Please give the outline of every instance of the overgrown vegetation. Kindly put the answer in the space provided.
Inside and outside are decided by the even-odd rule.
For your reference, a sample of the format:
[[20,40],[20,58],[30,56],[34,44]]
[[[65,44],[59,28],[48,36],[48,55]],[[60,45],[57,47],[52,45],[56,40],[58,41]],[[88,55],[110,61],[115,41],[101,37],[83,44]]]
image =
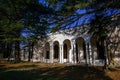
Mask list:
[[[104,54],[108,55],[108,50],[110,50],[112,46],[111,45],[115,46],[113,50],[114,51],[109,51],[113,54],[117,48],[118,50],[119,48],[119,35],[117,35],[116,35],[117,40],[110,40],[112,32],[117,28],[118,29],[117,32],[119,34],[120,28],[119,29],[120,22],[119,24],[120,19],[120,0],[73,0],[46,0],[46,4],[42,5],[44,4],[39,3],[39,0],[0,0],[0,53],[3,54],[1,53],[5,54],[4,58],[8,58],[8,61],[12,52],[14,51],[14,54],[15,62],[20,62],[20,43],[24,41],[28,43],[28,45],[35,43],[35,41],[45,38],[45,36],[49,31],[51,25],[55,27],[50,31],[54,32],[60,29],[72,28],[68,25],[70,25],[76,22],[75,27],[77,26],[81,26],[83,24],[79,25],[77,24],[79,19],[84,16],[86,16],[90,14],[94,14],[95,19],[91,19],[89,24],[87,23],[88,26],[90,26],[90,31],[88,32],[99,36],[99,40],[103,41],[104,43],[100,44],[104,46],[104,50],[101,50],[105,52]],[[77,10],[79,10],[82,9],[86,10],[86,12],[82,14],[76,13]],[[106,12],[109,10],[111,14],[113,10],[119,11],[110,15],[106,15]],[[109,62],[113,62],[111,61],[113,60],[111,56],[109,56]],[[28,34],[27,37],[23,36],[22,33],[27,34]],[[31,55],[31,52],[29,52],[29,55]],[[106,56],[105,58],[105,63],[106,61]],[[82,23],[85,24],[85,22]],[[106,44],[106,45],[103,44],[107,43]],[[107,66],[106,63],[105,66]]]

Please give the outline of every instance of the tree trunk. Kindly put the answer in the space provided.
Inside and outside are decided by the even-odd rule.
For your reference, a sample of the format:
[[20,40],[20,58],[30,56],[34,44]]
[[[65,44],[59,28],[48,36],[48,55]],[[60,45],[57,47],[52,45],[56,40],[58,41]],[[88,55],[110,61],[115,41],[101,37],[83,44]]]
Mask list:
[[28,62],[30,62],[31,58],[31,43],[29,41],[28,46],[28,51],[29,53],[28,58]]
[[9,62],[11,58],[12,48],[12,43],[10,42],[8,43],[7,44],[7,50],[8,60]]
[[20,61],[20,45],[19,47],[20,43],[21,42],[17,41],[15,43],[15,63],[21,62]]
[[29,53],[28,58],[28,62],[30,62],[33,55],[33,52],[34,42],[29,42],[28,49]]
[[108,58],[107,45],[105,38],[104,41],[104,53],[105,51],[104,56],[105,56],[104,61],[105,61],[104,65],[104,69],[107,69]]

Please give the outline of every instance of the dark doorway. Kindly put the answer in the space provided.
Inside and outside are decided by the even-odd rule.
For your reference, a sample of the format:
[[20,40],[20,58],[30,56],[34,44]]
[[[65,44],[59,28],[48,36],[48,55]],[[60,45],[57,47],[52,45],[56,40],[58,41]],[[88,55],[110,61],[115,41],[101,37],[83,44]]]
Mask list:
[[64,59],[67,59],[67,44],[64,44]]
[[54,59],[58,59],[59,57],[59,46],[56,44],[55,43],[54,50]]

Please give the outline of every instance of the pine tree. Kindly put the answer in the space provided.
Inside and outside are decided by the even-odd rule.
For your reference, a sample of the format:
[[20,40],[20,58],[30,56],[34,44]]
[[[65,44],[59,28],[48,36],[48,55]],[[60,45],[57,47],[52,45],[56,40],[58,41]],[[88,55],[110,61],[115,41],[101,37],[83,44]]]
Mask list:
[[[41,4],[40,5],[38,0],[21,0],[23,1],[19,0],[0,0],[0,29],[1,27],[0,32],[0,38],[1,50],[2,48],[4,49],[4,47],[2,47],[2,45],[3,43],[6,47],[6,43],[13,43],[11,44],[16,46],[14,46],[15,50],[15,62],[19,62],[20,60],[20,45],[21,41],[25,41],[27,39],[25,38],[20,34],[23,32],[28,33],[28,31],[25,31],[25,29],[29,30],[29,35],[30,34],[34,34],[32,36],[28,37],[27,36],[28,40],[32,40],[33,41],[39,38],[40,39],[41,39],[46,35],[46,31],[48,28],[47,22],[47,18],[43,17],[41,17],[39,16],[47,15],[47,16],[51,14],[51,9],[43,6]],[[3,53],[5,52],[3,51],[2,51]]]

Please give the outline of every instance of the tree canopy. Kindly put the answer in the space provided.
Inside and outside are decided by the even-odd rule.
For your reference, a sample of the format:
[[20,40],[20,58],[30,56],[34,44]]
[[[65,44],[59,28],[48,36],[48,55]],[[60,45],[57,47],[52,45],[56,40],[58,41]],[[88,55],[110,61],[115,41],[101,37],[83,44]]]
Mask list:
[[[6,45],[6,43],[16,42],[19,44],[20,41],[28,40],[38,40],[44,38],[47,33],[52,29],[51,31],[54,32],[60,29],[72,28],[78,26],[80,26],[86,24],[89,26],[90,26],[90,33],[96,33],[103,37],[107,36],[107,37],[109,36],[105,35],[113,29],[113,27],[120,25],[119,21],[120,19],[120,0],[0,0],[0,44],[2,43]],[[22,35],[27,34],[28,34],[27,37]],[[15,44],[18,46],[20,45]],[[18,48],[17,48],[18,50],[20,49]]]
[[[36,39],[37,37],[38,39],[38,35],[41,36],[46,34],[47,29],[51,28],[47,26],[53,25],[55,26],[55,30],[58,30],[60,28],[70,28],[70,26],[67,26],[75,23],[76,24],[72,26],[79,26],[81,25],[80,22],[77,22],[81,19],[79,18],[84,18],[86,19],[86,20],[84,20],[83,24],[87,22],[86,21],[88,16],[89,15],[94,15],[95,18],[91,17],[89,18],[92,18],[88,21],[93,21],[96,19],[100,19],[97,17],[101,16],[104,17],[104,21],[107,19],[107,22],[109,18],[109,22],[110,21],[112,17],[111,16],[115,15],[120,13],[120,11],[113,14],[109,16],[105,16],[108,10],[112,13],[115,9],[120,10],[119,0],[99,0],[101,1],[95,0],[42,0],[45,1],[45,4],[44,4],[38,0],[16,0],[17,1],[11,0],[1,0],[0,3],[0,23],[1,29],[0,36],[2,41],[3,38],[6,42],[7,39],[8,41],[14,39],[15,40],[19,39],[22,40],[21,36],[21,32],[29,33],[29,32],[37,35]],[[83,13],[80,13],[81,9],[84,10]],[[19,32],[19,34],[15,34],[18,32]],[[109,10],[112,9],[111,11]],[[17,37],[19,36],[20,38]],[[56,29],[57,27],[58,29]],[[119,17],[118,18],[119,20]]]
[[[0,53],[8,54],[10,55],[13,48],[15,48],[15,60],[19,62],[20,48],[21,41],[26,41],[27,39],[28,43],[30,41],[34,42],[34,40],[38,40],[43,38],[46,34],[46,32],[49,28],[48,23],[48,21],[47,21],[49,17],[53,12],[51,8],[43,6],[44,5],[39,4],[39,1],[37,0],[0,0]],[[24,36],[21,34],[29,34],[28,36]],[[9,52],[6,52],[7,51]]]
[[51,16],[52,10],[52,9],[45,7],[40,4],[38,0],[21,0],[23,1],[19,0],[1,0],[0,3],[0,25],[1,29],[0,30],[1,30],[0,34],[1,34],[0,36],[3,38],[0,38],[6,40],[4,41],[9,41],[13,39],[14,40],[22,40],[21,36],[21,32],[28,33],[39,34],[39,36],[45,35],[45,30],[48,29],[48,28],[46,17],[47,19],[50,14]]
[[[104,15],[104,16],[109,14],[107,14],[107,13],[109,9],[109,13],[115,12],[114,11],[116,8],[118,12],[119,11],[120,14],[120,1],[118,0],[98,0],[100,1],[96,0],[45,0],[48,1],[49,4],[52,4],[49,6],[57,7],[57,5],[60,5],[60,6],[56,11],[56,16],[59,16],[58,21],[59,19],[58,24],[60,25],[67,24],[61,27],[66,27],[68,25],[73,24],[73,23],[78,21],[81,18],[88,15],[93,14],[94,14],[94,18],[97,15],[101,15],[99,16]],[[118,14],[116,11],[116,14],[115,13],[109,16],[105,16],[108,17],[112,17],[110,16],[114,15]],[[74,26],[80,26],[79,23],[79,22]],[[82,13],[79,12],[82,12],[82,10],[86,11]],[[62,4],[62,7],[61,5],[59,4]],[[85,18],[88,19],[88,18],[89,17]],[[54,9],[56,9],[55,7]],[[110,10],[111,9],[113,10]]]

